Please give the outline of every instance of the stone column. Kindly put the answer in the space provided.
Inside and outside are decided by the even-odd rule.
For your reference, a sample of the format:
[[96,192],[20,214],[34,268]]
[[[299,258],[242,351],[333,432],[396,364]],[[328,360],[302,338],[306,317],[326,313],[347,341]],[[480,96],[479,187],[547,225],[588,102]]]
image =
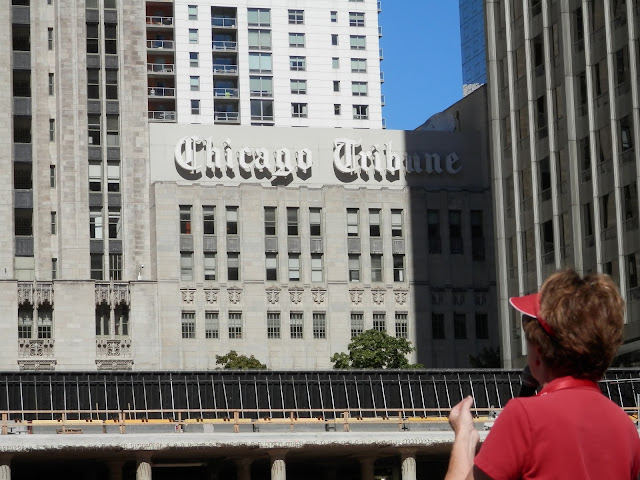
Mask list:
[[250,457],[236,460],[237,480],[251,480],[251,466],[253,461]]
[[269,452],[271,459],[271,480],[286,480],[286,466],[285,462],[286,450],[276,450]]
[[361,477],[360,475],[361,480],[374,480],[374,475],[375,457],[360,457],[360,465]]
[[152,480],[152,470],[149,457],[144,459],[138,460],[136,472],[136,480]]
[[119,461],[110,461],[109,463],[108,461],[109,475],[109,479],[112,480],[122,480],[122,472],[123,462]]
[[402,480],[416,480],[416,470],[415,451],[403,451],[401,455],[401,464]]

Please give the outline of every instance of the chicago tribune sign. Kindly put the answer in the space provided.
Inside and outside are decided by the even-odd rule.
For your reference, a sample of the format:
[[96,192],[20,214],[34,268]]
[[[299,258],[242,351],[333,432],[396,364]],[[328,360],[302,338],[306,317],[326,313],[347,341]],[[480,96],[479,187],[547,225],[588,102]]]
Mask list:
[[[202,139],[196,136],[187,136],[180,139],[175,146],[174,156],[176,165],[180,170],[193,174],[207,175],[228,170],[234,171],[236,167],[246,172],[257,171],[276,177],[288,177],[299,171],[306,173],[311,171],[313,164],[313,153],[308,147],[293,151],[287,148],[280,148],[270,151],[265,148],[254,148],[244,147],[233,150],[230,139],[223,140],[220,146],[216,146],[211,137]],[[449,153],[443,159],[438,153],[428,153],[394,152],[391,140],[381,146],[377,144],[364,148],[361,142],[339,137],[333,143],[333,164],[335,169],[343,175],[358,175],[362,173],[369,175],[386,174],[393,176],[399,173],[412,174],[457,174],[462,168],[461,160],[455,152]]]

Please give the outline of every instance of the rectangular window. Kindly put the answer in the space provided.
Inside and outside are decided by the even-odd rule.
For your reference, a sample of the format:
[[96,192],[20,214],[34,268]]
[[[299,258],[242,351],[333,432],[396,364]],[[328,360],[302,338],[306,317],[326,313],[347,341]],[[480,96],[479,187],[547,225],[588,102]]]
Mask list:
[[359,224],[359,210],[350,208],[347,211],[347,236],[358,236],[359,230],[358,226]]
[[181,324],[182,339],[191,339],[195,338],[195,312],[187,311],[182,311]]
[[364,27],[365,25],[365,13],[363,12],[349,12],[349,25],[352,27]]
[[90,253],[90,274],[92,280],[103,280],[103,253]]
[[48,94],[51,96],[55,95],[54,94],[54,90],[55,86],[54,81],[54,73],[49,73],[48,76]]
[[339,69],[339,58],[337,57],[333,57],[332,60],[332,68],[335,69]]
[[206,235],[215,235],[215,206],[202,206],[203,218],[203,233]]
[[219,338],[219,312],[215,311],[205,311],[205,338],[215,339]]
[[121,213],[120,208],[109,207],[108,214],[108,218],[109,226],[108,224],[109,232],[109,239],[121,239]]
[[266,281],[277,281],[277,253],[266,253]]
[[227,253],[227,275],[228,273],[227,279],[230,281],[240,281],[240,264],[239,253]]
[[334,104],[334,115],[338,115],[337,116],[341,115],[341,105],[339,104]]
[[450,247],[450,254],[463,254],[463,243],[461,227],[461,210],[449,210],[449,225]]
[[52,235],[56,235],[57,231],[57,216],[55,211],[52,211],[51,214],[51,233]]
[[380,332],[385,332],[386,334],[386,314],[381,312],[382,313],[373,313],[373,329]]
[[300,281],[301,276],[300,275],[300,255],[291,253],[290,252],[288,260],[288,275],[289,281]]
[[248,8],[248,25],[251,26],[269,27],[271,25],[270,20],[270,9],[262,8]]
[[216,252],[204,252],[204,281],[216,281]]
[[454,339],[467,339],[466,326],[466,315],[462,313],[454,313]]
[[100,69],[87,69],[87,95],[88,99],[100,99]]
[[352,339],[363,333],[364,329],[364,313],[351,313],[350,317],[351,323],[351,339]]
[[476,339],[489,339],[488,324],[488,315],[485,313],[475,313],[475,325]]
[[304,24],[304,11],[302,10],[294,10],[290,9],[289,11],[288,9],[288,14],[289,24]]
[[399,237],[399,238],[403,237],[403,215],[402,210],[396,209],[391,209],[391,225],[392,237]]
[[367,60],[363,58],[352,58],[351,61],[351,72],[354,73],[366,73],[367,71]]
[[108,192],[115,193],[120,191],[120,164],[117,162],[108,162],[107,167],[107,174]]
[[109,254],[109,276],[110,280],[118,281],[122,281],[122,254]]
[[[271,53],[249,53],[249,68],[250,72],[268,73],[272,72],[272,58]],[[226,68],[224,65],[220,68]]]
[[472,250],[472,259],[478,261],[485,260],[485,255],[484,230],[483,225],[483,210],[471,210],[470,214],[471,222]]
[[395,313],[395,334],[396,338],[408,338],[408,313]]
[[48,38],[47,36],[48,42],[48,50],[53,50],[53,40],[54,42],[53,35],[53,29],[54,28],[50,27],[48,29]]
[[200,100],[195,99],[191,99],[190,104],[191,102],[191,114],[194,115],[200,115]]
[[394,282],[405,282],[405,256],[400,254],[394,254],[393,257],[394,278]]
[[263,30],[253,29],[248,31],[248,45],[249,49],[256,50],[270,50],[272,43],[271,30]]
[[376,255],[371,255],[371,282],[383,282],[383,259],[382,255],[374,254]]
[[91,146],[97,146],[101,145],[101,131],[100,133],[101,125],[101,115],[88,115],[88,144]]
[[[87,38],[86,43],[86,49],[88,54],[93,54],[100,53],[99,50],[100,43],[99,40],[99,25],[96,23],[86,23],[86,34]],[[48,49],[51,50],[53,49],[53,28],[48,28]]]
[[351,50],[365,50],[366,48],[366,38],[365,36],[357,35],[351,35],[350,38],[350,46]]
[[198,42],[198,29],[189,29],[188,34],[189,43],[192,44],[197,44]]
[[33,335],[31,335],[33,323],[33,310],[29,302],[24,304],[20,304],[18,308],[18,338],[25,338],[29,339]]
[[56,166],[54,165],[50,165],[50,177],[49,175],[50,183],[50,188],[55,188],[56,186]]
[[290,338],[295,339],[303,339],[303,313],[299,312],[290,312]]
[[197,20],[198,18],[198,9],[197,5],[188,5],[188,19],[191,20]]
[[276,207],[264,207],[264,227],[266,236],[276,236],[276,229],[277,225],[276,218]]
[[330,19],[331,23],[336,23],[337,21],[337,11],[330,11]]
[[279,312],[267,312],[267,338],[276,339],[281,338],[281,320]]
[[252,76],[250,79],[250,95],[254,97],[269,97],[273,96],[273,81],[272,77],[265,77]]
[[311,282],[323,282],[323,254],[311,254]]
[[368,119],[368,105],[353,105],[353,118],[357,120],[364,120]]
[[331,42],[332,46],[337,46],[339,43],[339,38],[338,34],[331,34]]
[[106,118],[107,142],[107,147],[119,147],[119,115],[107,115]]
[[305,80],[292,80],[294,79],[290,80],[290,85],[291,93],[294,94],[306,94],[307,92],[307,81]]
[[381,228],[380,209],[369,209],[369,233],[370,237],[381,237]]
[[326,314],[323,312],[313,312],[313,339],[326,339]]
[[308,114],[308,107],[307,103],[293,103],[291,104],[292,112],[292,117],[297,118],[307,118]]
[[193,252],[180,252],[180,257],[181,281],[193,281]]
[[197,52],[190,52],[189,55],[190,63],[190,67],[197,68],[199,65],[199,53]]
[[90,239],[103,239],[103,225],[102,208],[98,207],[90,207]]
[[200,89],[200,77],[198,76],[190,76],[190,90],[193,91],[199,91]]
[[301,48],[305,47],[305,34],[303,33],[289,33],[289,47]]
[[52,311],[51,307],[45,307],[43,306],[38,309],[38,314],[37,337],[40,339],[48,339],[52,338]]
[[55,140],[55,119],[49,119],[49,140],[50,142],[54,142]]
[[299,209],[296,207],[289,207],[285,210],[287,210],[287,235],[292,236],[299,236]]
[[192,234],[191,228],[192,206],[188,205],[179,205],[180,229],[180,234]]
[[290,56],[289,62],[290,64],[290,70],[295,71],[305,71],[306,69],[306,57],[304,56]]
[[366,82],[352,82],[352,95],[355,96],[367,96],[368,94],[368,83]]
[[339,92],[340,90],[340,81],[338,80],[334,80],[333,83],[333,91],[335,92]]
[[321,236],[321,208],[310,208],[309,211],[310,233],[310,236]]
[[360,254],[349,254],[348,257],[349,281],[352,282],[360,282]]
[[105,54],[112,55],[117,53],[117,24],[110,24],[104,23],[104,33],[105,41],[104,39],[105,47]]
[[58,259],[56,258],[52,258],[52,280],[56,280],[57,278],[57,269],[58,269],[57,265]]
[[429,254],[441,254],[441,247],[440,222],[440,215],[439,210],[429,209],[427,211],[428,233],[427,231],[428,236]]
[[445,329],[444,314],[440,313],[432,313],[431,317],[432,323],[432,337],[434,340],[441,339],[445,339]]
[[238,207],[231,206],[226,208],[226,223],[227,235],[238,235]]
[[620,149],[623,153],[633,148],[633,118],[631,115],[627,115],[619,120],[620,138]]
[[229,339],[242,339],[242,327],[243,329],[242,320],[242,312],[229,312],[228,327]]

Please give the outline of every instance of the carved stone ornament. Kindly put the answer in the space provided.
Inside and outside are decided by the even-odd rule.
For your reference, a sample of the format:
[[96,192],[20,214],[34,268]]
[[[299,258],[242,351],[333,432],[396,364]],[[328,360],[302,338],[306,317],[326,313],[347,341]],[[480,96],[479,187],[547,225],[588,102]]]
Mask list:
[[384,303],[385,297],[385,290],[379,289],[371,290],[373,301],[376,305],[380,305]]
[[485,292],[475,292],[475,305],[478,306],[482,306],[486,305],[487,301],[487,293]]
[[48,282],[18,282],[18,304],[28,303],[41,305],[47,303],[53,306],[53,284]]
[[96,353],[97,357],[129,357],[131,352],[131,339],[96,339]]
[[438,289],[432,289],[431,293],[432,299],[432,304],[435,305],[440,305],[443,303],[444,293],[442,290]]
[[110,291],[109,284],[95,284],[95,303],[98,305],[102,303],[110,304]]
[[130,359],[98,359],[94,362],[96,362],[97,370],[104,371],[115,371],[132,370],[134,361]]
[[301,303],[302,301],[304,290],[302,289],[289,289],[290,299],[291,303],[292,303],[296,305]]
[[238,288],[230,288],[232,289],[228,289],[229,301],[230,303],[234,304],[238,304],[241,300],[241,298],[242,290]]
[[28,303],[26,302],[33,304],[33,284],[30,282],[18,282],[18,304]]
[[464,305],[465,301],[465,294],[464,290],[454,290],[453,293],[453,299],[454,305],[459,306],[460,306]]
[[219,289],[205,289],[204,291],[207,304],[213,304],[217,303],[218,299]]
[[355,305],[359,305],[362,303],[363,295],[363,290],[355,289],[349,291],[351,302],[351,303]]
[[279,301],[280,291],[281,290],[277,288],[267,289],[266,292],[267,300],[269,304],[277,304]]
[[20,370],[37,371],[50,371],[54,370],[57,363],[55,359],[28,359],[23,360],[17,360]]
[[394,291],[395,300],[398,305],[405,305],[407,300],[408,291],[404,290],[398,290]]
[[102,303],[105,303],[113,307],[119,304],[123,303],[130,306],[130,298],[129,283],[112,283],[96,283],[95,288],[95,303],[98,305]]
[[36,301],[39,306],[45,303],[50,303],[48,304],[53,305],[53,285],[50,283],[43,283],[35,282],[35,291]]
[[321,304],[325,302],[326,296],[326,289],[317,288],[316,289],[312,289],[312,294],[313,302],[316,304]]
[[18,355],[21,357],[54,357],[54,339],[18,339]]
[[129,285],[122,283],[117,284],[112,284],[112,293],[114,305],[117,305],[121,303],[130,304]]
[[180,289],[181,296],[182,300],[183,303],[188,304],[193,304],[195,295],[195,290],[193,289]]

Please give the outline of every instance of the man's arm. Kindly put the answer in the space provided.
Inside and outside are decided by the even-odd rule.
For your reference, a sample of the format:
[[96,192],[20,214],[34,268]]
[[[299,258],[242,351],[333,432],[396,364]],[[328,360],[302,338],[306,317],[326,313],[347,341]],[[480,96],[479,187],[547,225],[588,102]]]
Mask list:
[[[472,397],[468,396],[452,408],[449,418],[449,422],[454,432],[455,437],[450,459],[448,472],[444,480],[470,480],[488,478],[479,469],[475,468],[473,462],[477,445],[479,441],[479,435],[473,423],[473,419],[470,410],[473,401]],[[473,474],[477,472],[477,476]]]

